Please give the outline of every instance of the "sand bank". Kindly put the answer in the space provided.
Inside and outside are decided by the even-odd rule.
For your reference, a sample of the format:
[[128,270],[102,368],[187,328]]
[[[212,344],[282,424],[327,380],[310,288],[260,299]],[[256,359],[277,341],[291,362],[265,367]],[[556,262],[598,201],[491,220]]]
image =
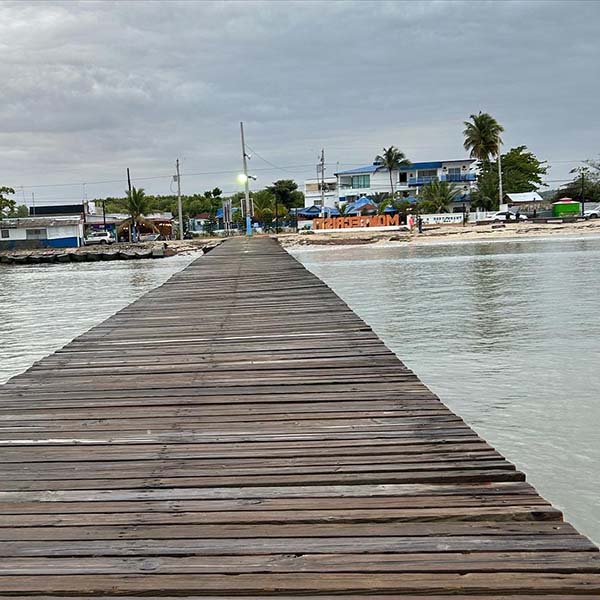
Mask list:
[[558,236],[563,237],[578,236],[600,236],[600,218],[582,222],[551,224],[529,223],[525,222],[508,224],[503,228],[494,228],[490,225],[445,225],[426,227],[422,233],[403,231],[354,232],[334,233],[322,233],[316,234],[308,232],[289,234],[281,234],[277,236],[284,247],[307,246],[359,245],[388,243],[413,244],[448,242],[490,241],[535,238]]

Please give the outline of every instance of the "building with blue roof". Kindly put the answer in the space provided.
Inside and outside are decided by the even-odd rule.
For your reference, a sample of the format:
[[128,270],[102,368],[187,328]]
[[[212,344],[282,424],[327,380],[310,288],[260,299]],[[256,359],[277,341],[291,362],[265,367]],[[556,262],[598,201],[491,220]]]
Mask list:
[[[475,160],[469,158],[465,159],[415,162],[391,172],[396,197],[413,198],[418,200],[420,188],[433,181],[448,181],[457,187],[455,206],[448,208],[460,213],[465,205],[468,209],[470,195],[476,182]],[[324,202],[326,206],[335,206],[335,204],[354,203],[364,197],[374,197],[379,198],[381,194],[391,194],[390,172],[377,161],[370,164],[335,172],[335,178],[327,178]],[[320,204],[321,199],[320,184],[317,179],[305,181],[306,207]]]

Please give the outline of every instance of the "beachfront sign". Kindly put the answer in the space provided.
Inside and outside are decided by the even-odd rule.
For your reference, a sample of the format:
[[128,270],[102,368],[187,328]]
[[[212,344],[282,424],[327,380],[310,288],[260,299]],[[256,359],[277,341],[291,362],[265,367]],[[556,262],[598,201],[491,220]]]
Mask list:
[[396,229],[400,226],[399,215],[393,215],[350,216],[331,217],[327,218],[317,218],[313,219],[312,226],[313,231],[324,231],[339,230],[363,228],[367,229],[378,228],[376,229],[387,228],[392,228]]
[[426,214],[422,215],[422,219],[424,224],[462,224],[464,220],[464,215],[461,211],[461,213],[448,213],[430,214]]

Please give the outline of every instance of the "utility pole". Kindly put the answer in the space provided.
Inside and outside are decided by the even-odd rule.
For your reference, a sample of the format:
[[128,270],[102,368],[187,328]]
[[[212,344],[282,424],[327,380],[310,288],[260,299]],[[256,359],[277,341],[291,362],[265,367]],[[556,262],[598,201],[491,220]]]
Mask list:
[[499,187],[499,211],[500,209],[500,205],[502,204],[503,200],[503,184],[502,177],[501,154],[500,149],[499,147],[498,154],[498,165]]
[[584,216],[585,212],[585,171],[583,168],[581,171],[581,216]]
[[581,216],[584,216],[585,212],[585,173],[588,172],[588,167],[583,166],[579,166],[570,170],[570,173],[579,173],[581,176],[581,199],[580,203],[581,207]]
[[321,153],[319,166],[320,168],[321,180],[320,184],[321,192],[321,213],[324,214],[325,192],[325,181],[324,183],[325,175],[325,162],[324,149],[322,149]]
[[177,185],[178,207],[179,237],[183,241],[184,237],[183,224],[182,201],[181,196],[180,175],[179,160],[178,158],[176,161],[176,175]]
[[279,197],[278,193],[275,193],[275,230],[277,235],[279,232],[279,224],[278,207],[279,209],[278,198]]
[[243,122],[240,122],[242,152],[243,164],[244,185],[245,197],[245,205],[246,235],[252,235],[251,210],[249,188],[249,181],[247,165],[247,160],[248,156],[246,152],[244,133]]
[[[127,173],[128,187],[129,197],[130,203],[132,200],[132,188],[131,184],[130,171],[128,167],[127,169]],[[133,229],[134,227],[133,218],[132,218],[129,229],[129,238],[130,244],[133,240]]]
[[33,190],[32,193],[32,216],[35,216],[36,213],[35,208],[35,198]]

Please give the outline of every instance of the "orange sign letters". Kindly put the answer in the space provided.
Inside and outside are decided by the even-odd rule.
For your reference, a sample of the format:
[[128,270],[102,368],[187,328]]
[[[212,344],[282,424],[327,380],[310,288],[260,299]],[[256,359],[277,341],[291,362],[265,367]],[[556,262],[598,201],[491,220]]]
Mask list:
[[362,227],[376,227],[399,226],[399,214],[393,215],[352,216],[324,218],[317,218],[313,219],[313,229],[340,229]]

